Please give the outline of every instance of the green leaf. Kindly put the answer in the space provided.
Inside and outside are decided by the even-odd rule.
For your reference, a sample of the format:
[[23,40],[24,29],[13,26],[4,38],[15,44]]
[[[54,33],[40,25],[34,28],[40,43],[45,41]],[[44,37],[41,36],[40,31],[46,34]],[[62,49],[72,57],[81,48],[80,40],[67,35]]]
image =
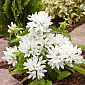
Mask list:
[[65,34],[65,36],[69,38],[70,42],[71,40],[71,38],[67,30],[63,30],[52,27],[48,27],[53,30],[50,31],[50,33],[60,33]]
[[44,85],[52,85],[52,82],[48,80],[47,79],[47,83]]
[[24,36],[29,33],[29,31],[28,33],[29,28],[25,28],[27,29],[22,33],[21,33],[17,36]]
[[16,69],[14,70],[10,72],[9,71],[9,75],[18,74],[23,73],[28,71],[24,69]]
[[36,85],[36,79],[34,80],[29,84],[27,85]]
[[69,76],[70,75],[72,74],[68,71],[62,71],[64,72],[60,72],[57,77],[57,81],[58,81],[64,78]]
[[51,78],[52,77],[57,77],[58,73],[53,69],[52,70],[50,66],[47,66],[47,71]]
[[19,55],[19,62],[23,62],[24,63],[26,59],[24,58],[23,53],[20,57]]
[[[20,69],[23,69],[25,67],[23,66],[24,62],[23,61],[22,62],[19,62],[15,64],[16,69],[19,69],[20,70]],[[23,60],[23,59],[22,59]]]
[[11,43],[15,42],[19,42],[21,40],[18,38],[14,38],[16,39],[13,39],[9,42]]
[[24,62],[25,58],[24,57],[24,52],[23,54],[20,50],[19,52],[14,52],[11,54],[16,54],[14,55],[19,56],[19,62]]
[[28,76],[24,78],[20,83],[20,84],[27,80],[28,78]]
[[74,69],[79,72],[85,75],[85,69],[79,65],[73,64],[72,64]]
[[19,28],[16,30],[20,31],[25,29],[24,28]]
[[54,27],[48,27],[53,30],[50,31],[50,33],[64,33],[66,32],[60,29],[58,29]]
[[85,64],[84,63],[80,64],[85,67]]
[[19,52],[14,52],[11,54],[16,54],[14,55],[19,56]]
[[24,52],[23,54],[20,50],[19,52],[15,52],[11,53],[14,54],[18,57],[17,61],[18,61],[15,65],[16,68],[19,69],[23,69],[25,67],[23,65],[26,60],[24,57]]
[[22,0],[22,3],[25,7],[27,5],[30,0]]
[[61,28],[63,28],[64,31],[68,25],[71,26],[71,25],[66,23],[66,21],[58,23],[60,24],[59,30]]
[[74,71],[73,67],[68,67],[70,66],[65,65],[65,68],[73,72],[74,73],[75,73],[75,69]]
[[77,46],[77,48],[81,48],[82,50],[85,49],[85,46]]
[[38,79],[37,85],[45,85],[45,80],[44,79],[40,79],[39,81]]
[[69,38],[70,41],[72,41],[69,33],[67,32],[66,31],[65,36]]
[[60,73],[60,70],[55,67],[54,70],[58,73]]
[[82,58],[82,63],[85,64],[85,60],[83,59]]

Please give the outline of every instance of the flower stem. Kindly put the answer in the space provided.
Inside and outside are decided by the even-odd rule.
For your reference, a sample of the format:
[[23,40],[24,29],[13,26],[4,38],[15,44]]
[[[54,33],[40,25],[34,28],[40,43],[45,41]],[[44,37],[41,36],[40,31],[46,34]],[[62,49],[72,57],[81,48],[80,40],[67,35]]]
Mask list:
[[38,78],[36,78],[36,85],[37,85],[38,81]]

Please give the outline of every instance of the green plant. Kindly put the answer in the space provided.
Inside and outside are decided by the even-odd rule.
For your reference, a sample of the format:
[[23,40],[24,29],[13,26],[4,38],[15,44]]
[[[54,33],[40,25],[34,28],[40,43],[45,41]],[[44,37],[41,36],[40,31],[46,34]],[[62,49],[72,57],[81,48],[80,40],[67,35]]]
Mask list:
[[37,12],[43,10],[43,5],[42,0],[0,0],[0,8],[3,10],[1,12],[6,14],[6,17],[10,20],[15,23],[20,27],[25,27],[27,22],[27,16],[30,14],[34,13],[36,10]]
[[8,29],[7,30],[7,25],[10,24],[10,21],[7,17],[5,13],[3,13],[3,6],[5,2],[5,0],[0,0],[0,35],[8,35],[7,31]]
[[49,13],[50,16],[51,14],[52,18],[53,18],[57,17],[65,19],[66,22],[67,20],[69,24],[72,24],[78,22],[83,19],[85,19],[85,0],[43,0],[43,1],[45,5],[45,11]]
[[[43,10],[43,6],[44,6],[42,2],[42,0],[0,0],[0,17],[1,15],[0,19],[0,23],[1,27],[0,30],[0,34],[4,34],[2,35],[7,34],[9,33],[7,32],[8,28],[7,25],[12,23],[10,23],[11,21],[17,24],[19,28],[20,26],[20,28],[23,27],[25,28],[26,24],[28,21],[27,16],[30,14],[34,13],[36,10],[37,12]],[[10,39],[10,40],[15,38],[15,34],[11,33],[11,37],[12,36]],[[9,41],[10,46],[13,46],[17,43],[10,43]]]
[[71,26],[69,23],[68,25],[65,21],[63,22],[58,23],[60,24],[59,30],[60,28],[64,28],[62,29],[65,30],[67,26]]
[[[43,11],[41,11],[41,12],[33,14],[27,18],[33,22],[28,22],[26,28],[23,32],[19,34],[19,30],[16,29],[18,29],[16,25],[14,24],[11,25],[13,26],[9,26],[9,32],[12,33],[14,32],[15,35],[18,34],[18,36],[16,36],[18,40],[19,44],[18,46],[10,47],[6,47],[6,50],[8,51],[4,51],[2,52],[6,55],[2,58],[5,59],[8,61],[8,64],[12,64],[15,68],[13,71],[9,72],[9,75],[24,73],[27,73],[28,75],[29,76],[25,76],[25,78],[19,83],[26,82],[24,81],[31,78],[33,80],[27,85],[52,85],[51,77],[52,79],[55,78],[56,78],[56,81],[54,82],[57,82],[62,79],[72,74],[70,73],[75,73],[75,70],[85,75],[85,69],[81,66],[84,66],[85,68],[85,61],[81,55],[82,52],[80,48],[76,46],[72,46],[74,45],[69,41],[69,38],[66,38],[70,35],[69,34],[65,29],[66,25],[67,25],[65,22],[61,23],[61,27],[64,27],[64,30],[57,29],[53,27],[48,27],[52,24],[51,19],[51,17],[48,17],[48,14]],[[81,48],[85,49],[85,47],[83,47]],[[17,42],[16,39],[15,42]],[[52,34],[55,33],[57,34]],[[21,29],[20,27],[19,29]]]

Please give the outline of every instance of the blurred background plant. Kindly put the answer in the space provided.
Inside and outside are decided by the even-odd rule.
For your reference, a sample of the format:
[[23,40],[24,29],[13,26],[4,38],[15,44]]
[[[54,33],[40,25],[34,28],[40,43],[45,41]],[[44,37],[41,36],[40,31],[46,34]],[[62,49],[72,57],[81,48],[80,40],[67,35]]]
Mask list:
[[5,2],[5,0],[0,0],[0,35],[6,35],[6,37],[8,33],[7,32],[7,25],[10,24],[10,21],[7,17],[5,13],[3,13],[3,5]]
[[19,28],[20,27],[25,27],[27,22],[28,22],[27,17],[28,15],[33,13],[37,11],[38,12],[42,10],[43,10],[44,4],[43,6],[42,0],[0,0],[0,34],[3,34],[7,32],[7,25],[10,25],[11,23],[11,21],[17,24]]
[[45,11],[49,13],[50,16],[52,16],[52,18],[56,18],[57,19],[61,18],[68,22],[69,24],[73,24],[80,21],[85,19],[85,0],[43,0],[43,2],[45,5]]
[[[9,36],[8,30],[9,32],[8,27],[9,29],[8,24],[10,27],[12,21],[14,23],[18,26],[18,28],[25,28],[26,24],[28,21],[27,16],[32,14],[33,13],[37,11],[38,12],[44,9],[44,6],[42,0],[0,0],[0,35],[5,35],[6,33],[6,36]],[[18,30],[19,29],[15,30],[15,28],[13,32],[13,30],[9,30],[12,32],[10,33],[11,35],[9,39],[8,38],[9,42],[9,46],[11,46],[11,47],[15,45],[18,45],[18,42],[14,42],[14,41],[18,41],[18,40],[14,38],[16,38],[15,34],[19,34],[14,32],[20,32],[20,29]],[[22,29],[24,30],[26,29]],[[11,41],[12,39],[12,43]]]

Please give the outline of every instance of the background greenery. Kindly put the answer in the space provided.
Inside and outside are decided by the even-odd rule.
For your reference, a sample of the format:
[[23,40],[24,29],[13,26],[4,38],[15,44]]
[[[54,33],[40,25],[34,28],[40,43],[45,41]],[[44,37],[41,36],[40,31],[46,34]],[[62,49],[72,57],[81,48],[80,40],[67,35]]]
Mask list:
[[52,18],[57,18],[55,19],[61,18],[68,22],[69,24],[73,24],[82,20],[85,19],[85,0],[43,0],[43,1],[45,5],[45,11],[49,13],[50,16],[52,16]]
[[10,23],[10,22],[14,22],[15,23],[20,27],[25,27],[28,20],[27,21],[27,17],[28,15],[33,13],[37,11],[38,12],[42,10],[43,10],[43,5],[42,0],[0,0],[0,26],[1,24],[0,29],[0,34],[3,34],[5,30],[7,33],[7,25],[11,24]]

